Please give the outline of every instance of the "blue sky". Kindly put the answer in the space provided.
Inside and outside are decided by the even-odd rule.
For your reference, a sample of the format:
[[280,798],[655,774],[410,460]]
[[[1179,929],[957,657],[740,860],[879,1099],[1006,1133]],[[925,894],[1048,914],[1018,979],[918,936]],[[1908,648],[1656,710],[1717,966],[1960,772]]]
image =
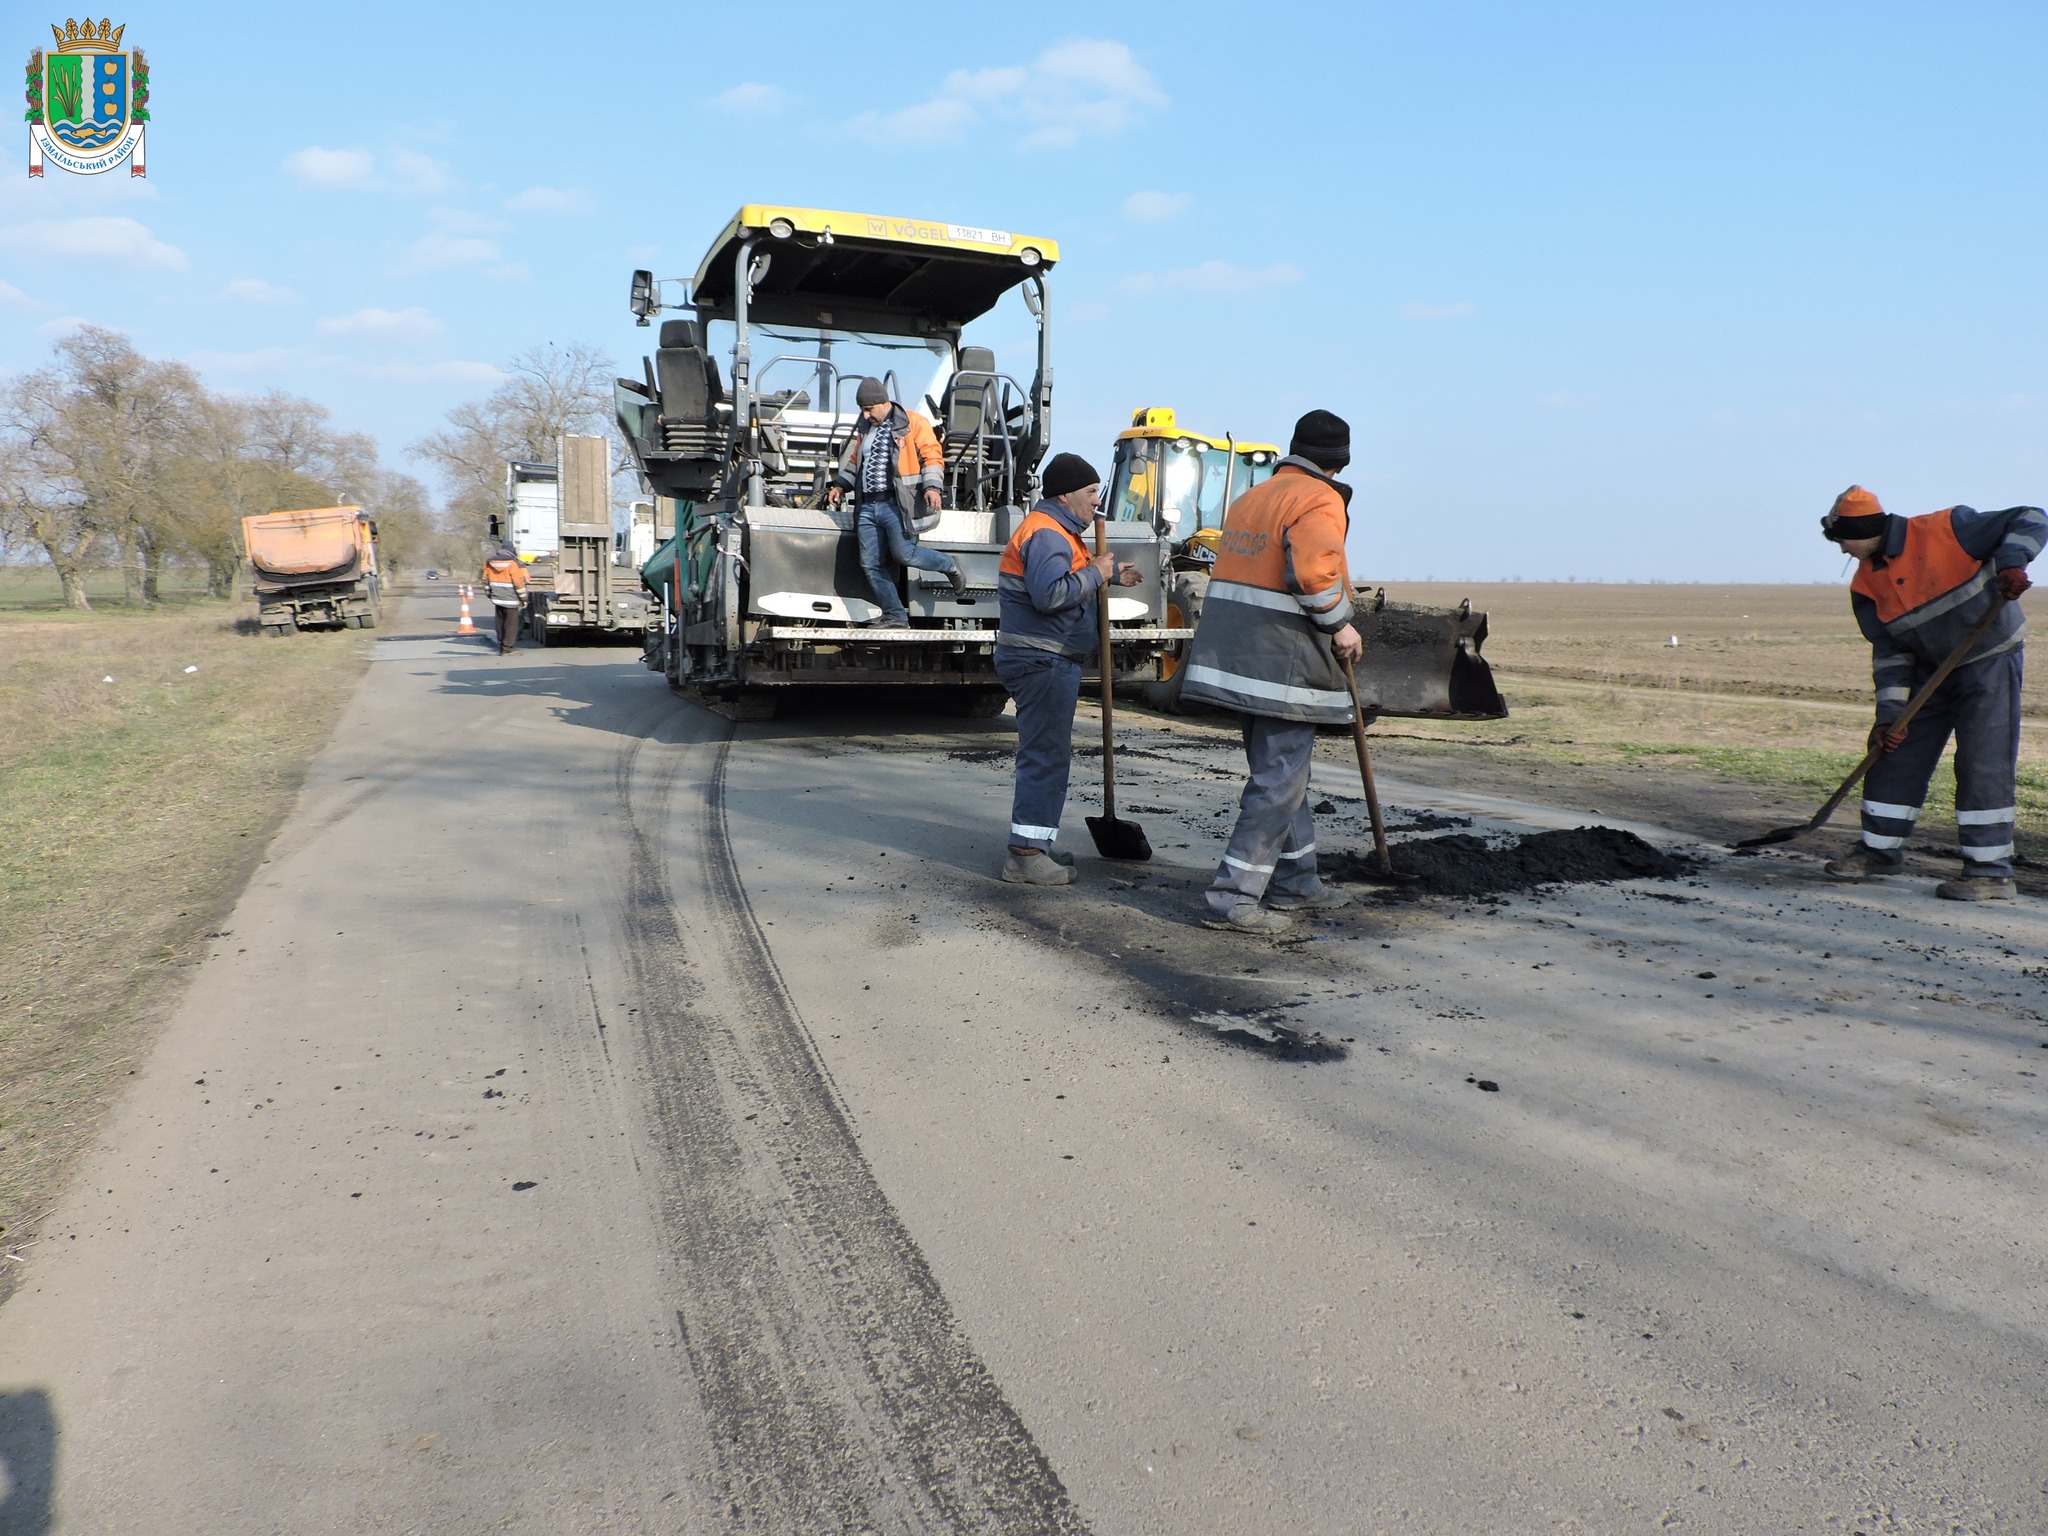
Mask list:
[[[493,365],[533,343],[591,341],[634,373],[645,342],[623,304],[633,265],[684,274],[742,200],[820,204],[1050,234],[1064,245],[1054,283],[1058,443],[1106,467],[1113,432],[1137,405],[1172,404],[1192,426],[1281,439],[1298,412],[1326,405],[1354,423],[1354,568],[1364,578],[1836,579],[1841,569],[1813,528],[1836,490],[1860,480],[1899,512],[2048,501],[2041,60],[2048,55],[2048,9],[2037,4],[1113,6],[805,6],[757,7],[368,4],[302,8],[215,2],[116,14],[152,68],[149,177],[25,178],[26,129],[0,135],[0,370],[34,366],[62,327],[84,318],[126,330],[148,352],[190,359],[220,389],[286,388],[319,398],[397,458],[455,402],[490,387]],[[5,30],[23,60],[61,16],[12,8]]]

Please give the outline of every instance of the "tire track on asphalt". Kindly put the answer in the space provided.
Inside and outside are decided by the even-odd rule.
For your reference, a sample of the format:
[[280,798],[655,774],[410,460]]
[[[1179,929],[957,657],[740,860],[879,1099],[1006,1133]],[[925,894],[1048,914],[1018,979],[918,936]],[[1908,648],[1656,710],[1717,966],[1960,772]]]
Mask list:
[[[714,1438],[717,1494],[736,1533],[986,1533],[990,1536],[1085,1536],[1086,1527],[1054,1470],[964,1334],[925,1260],[875,1179],[756,920],[726,837],[724,783],[732,734],[729,726],[709,741],[660,742],[662,764],[638,776],[645,736],[621,749],[615,775],[629,855],[622,920],[648,1078],[657,1210],[677,1265],[678,1323]],[[695,859],[702,900],[687,922],[673,899],[661,837],[680,825]],[[672,823],[677,781],[690,768],[702,784],[700,806]]]

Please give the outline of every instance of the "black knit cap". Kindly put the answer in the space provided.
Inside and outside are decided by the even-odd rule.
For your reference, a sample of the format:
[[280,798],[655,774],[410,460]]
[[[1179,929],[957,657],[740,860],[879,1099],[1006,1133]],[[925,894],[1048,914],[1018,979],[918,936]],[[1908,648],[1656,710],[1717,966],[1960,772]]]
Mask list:
[[1328,411],[1317,409],[1304,414],[1295,425],[1289,448],[1290,456],[1304,458],[1331,473],[1344,468],[1350,461],[1350,428],[1344,420]]
[[1048,498],[1056,498],[1101,482],[1101,476],[1086,460],[1074,453],[1059,453],[1046,464],[1041,483],[1042,494]]
[[865,410],[886,402],[889,398],[886,387],[882,381],[870,376],[862,379],[857,388],[856,401],[858,409]]

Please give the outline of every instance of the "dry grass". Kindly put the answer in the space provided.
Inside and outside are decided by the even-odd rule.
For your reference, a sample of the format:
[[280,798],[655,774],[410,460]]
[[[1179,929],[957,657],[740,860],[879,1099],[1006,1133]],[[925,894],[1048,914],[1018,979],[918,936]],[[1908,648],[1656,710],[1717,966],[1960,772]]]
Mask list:
[[0,919],[7,965],[0,973],[0,1250],[27,1239],[123,1079],[132,1072],[206,932],[219,924],[360,673],[368,647],[352,631],[265,641],[237,631],[247,606],[200,600],[152,612],[0,611]]

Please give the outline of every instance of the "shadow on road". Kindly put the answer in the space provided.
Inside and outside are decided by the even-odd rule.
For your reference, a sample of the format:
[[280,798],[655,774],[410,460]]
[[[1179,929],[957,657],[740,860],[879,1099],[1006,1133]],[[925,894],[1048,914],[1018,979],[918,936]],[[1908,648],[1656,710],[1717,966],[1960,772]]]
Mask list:
[[48,1394],[39,1388],[15,1392],[0,1392],[0,1536],[42,1536],[53,1528],[52,1497],[58,1432],[56,1415]]

